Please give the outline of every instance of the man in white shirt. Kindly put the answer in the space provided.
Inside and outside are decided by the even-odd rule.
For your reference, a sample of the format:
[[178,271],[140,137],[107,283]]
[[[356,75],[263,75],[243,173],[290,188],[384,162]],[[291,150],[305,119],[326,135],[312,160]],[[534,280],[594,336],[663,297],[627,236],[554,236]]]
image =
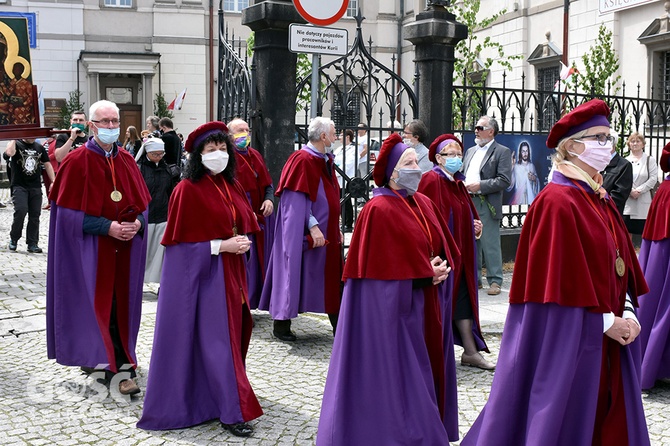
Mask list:
[[477,241],[478,253],[477,261],[478,273],[478,280],[481,280],[482,258],[486,266],[489,287],[488,295],[496,295],[500,293],[503,279],[500,234],[500,221],[502,217],[502,199],[503,191],[511,184],[512,166],[512,158],[510,149],[495,142],[495,137],[498,133],[499,128],[496,120],[487,116],[482,116],[475,127],[475,141],[476,145],[468,149],[463,159],[463,170],[466,176],[465,184],[470,194],[483,226],[481,238]]

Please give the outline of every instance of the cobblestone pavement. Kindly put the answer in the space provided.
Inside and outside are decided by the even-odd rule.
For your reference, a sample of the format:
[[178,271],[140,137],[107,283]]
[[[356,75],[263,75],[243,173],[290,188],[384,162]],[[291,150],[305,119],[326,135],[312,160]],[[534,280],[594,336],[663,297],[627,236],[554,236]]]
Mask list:
[[[134,427],[141,413],[143,397],[124,399],[110,394],[74,367],[65,367],[46,359],[45,330],[45,286],[46,254],[27,254],[24,239],[19,242],[18,252],[8,252],[7,244],[13,209],[11,205],[0,210],[0,380],[0,444],[50,444],[143,445],[166,444],[195,445],[228,444],[267,445],[313,445],[315,440],[322,395],[332,344],[332,336],[327,318],[311,314],[301,315],[293,324],[300,341],[291,344],[278,342],[271,338],[271,319],[266,312],[253,312],[256,324],[248,357],[247,367],[252,385],[266,414],[252,423],[256,430],[252,438],[242,439],[230,435],[213,422],[186,429],[161,432],[144,431]],[[487,399],[493,374],[457,365],[461,435],[468,431]],[[670,425],[669,421],[670,385],[661,385],[643,396],[653,445],[670,445]],[[139,386],[144,389],[149,365],[157,299],[154,285],[145,288],[142,320],[137,347]],[[506,286],[501,295],[493,297],[481,293],[481,320],[491,350],[490,359],[496,360],[507,306]],[[42,212],[40,245],[46,250],[49,213]],[[0,202],[8,202],[7,192],[0,190]],[[456,356],[460,357],[461,350],[457,347]]]

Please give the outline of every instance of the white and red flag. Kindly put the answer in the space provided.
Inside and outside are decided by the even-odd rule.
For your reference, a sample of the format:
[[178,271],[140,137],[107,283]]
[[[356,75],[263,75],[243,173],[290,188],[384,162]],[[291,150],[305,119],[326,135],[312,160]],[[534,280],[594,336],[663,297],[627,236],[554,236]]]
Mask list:
[[186,87],[182,92],[178,94],[174,100],[168,105],[167,109],[172,110],[181,110],[186,94],[187,90]]

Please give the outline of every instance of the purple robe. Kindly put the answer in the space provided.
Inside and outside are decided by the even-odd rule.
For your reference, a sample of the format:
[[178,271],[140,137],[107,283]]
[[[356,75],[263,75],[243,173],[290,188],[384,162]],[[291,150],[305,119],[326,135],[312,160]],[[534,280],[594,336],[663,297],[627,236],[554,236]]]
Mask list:
[[[515,446],[529,445],[546,446],[592,446],[601,369],[603,337],[603,315],[578,307],[570,307],[553,304],[526,303],[510,305],[503,335],[500,352],[488,402],[462,442],[462,446],[480,445]],[[621,346],[621,364],[629,444],[637,446],[650,445],[638,382],[639,370],[630,348]]]
[[[211,256],[209,241],[167,246],[161,280],[161,292],[158,304],[153,347],[142,417],[137,424],[139,428],[151,430],[177,429],[195,425],[214,419],[229,424],[244,422],[257,417],[262,413],[244,371],[235,366],[233,356],[223,262],[220,256]],[[241,313],[230,317],[243,318]]]
[[669,277],[670,269],[670,239],[667,238],[659,241],[643,240],[639,256],[641,266],[650,289],[649,293],[639,297],[639,307],[637,314],[641,327],[641,332],[637,341],[642,355],[641,378],[641,389],[652,389],[657,379],[670,378],[670,281]]
[[286,320],[297,317],[299,313],[306,312],[325,313],[325,280],[324,273],[326,261],[326,247],[308,249],[308,243],[304,236],[311,212],[319,222],[319,227],[325,237],[328,232],[328,207],[323,182],[319,182],[318,199],[313,203],[306,194],[286,189],[282,193],[276,215],[275,235],[264,285],[258,308],[269,311],[273,319]]
[[[47,342],[48,358],[55,359],[59,364],[104,369],[115,369],[116,365],[108,366],[115,354],[110,345],[106,348],[103,336],[109,337],[109,325],[99,325],[96,315],[95,297],[98,263],[98,244],[100,236],[82,232],[84,212],[62,207],[51,201],[47,274]],[[131,243],[128,290],[129,300],[127,308],[128,316],[126,321],[120,321],[120,327],[127,323],[127,343],[124,347],[133,363],[137,364],[135,350],[141,315],[143,279],[146,254],[146,239],[140,233],[134,237]],[[146,210],[143,217],[148,221]]]
[[[439,411],[430,361],[424,336],[424,289],[412,289],[412,280],[388,281],[365,279],[348,279],[345,284],[344,293],[323,400],[316,442],[318,446],[337,445],[448,445],[449,438]],[[447,399],[446,412],[457,412],[456,407]],[[453,350],[451,356],[453,369]]]
[[259,222],[264,243],[264,260],[262,266],[259,257],[257,239],[259,233],[252,234],[248,235],[252,243],[247,260],[246,266],[248,289],[248,299],[250,308],[254,310],[258,308],[263,288],[264,278],[268,268],[271,250],[274,237],[275,215],[274,213],[266,217],[264,223]]

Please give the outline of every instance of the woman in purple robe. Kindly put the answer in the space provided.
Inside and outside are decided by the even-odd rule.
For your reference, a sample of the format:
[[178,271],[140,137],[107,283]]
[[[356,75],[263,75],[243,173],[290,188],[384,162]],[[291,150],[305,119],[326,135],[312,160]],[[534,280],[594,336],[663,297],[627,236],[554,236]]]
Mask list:
[[442,283],[447,277],[455,248],[449,234],[432,201],[416,191],[421,175],[415,151],[402,143],[399,135],[392,135],[385,141],[374,169],[375,183],[380,187],[374,190],[374,197],[362,210],[353,235],[344,272],[344,293],[324,395],[316,445],[370,445],[374,444],[443,445],[458,438],[455,368],[452,349],[451,356],[444,355],[439,291],[445,292]]
[[253,428],[247,423],[263,414],[246,374],[245,361],[253,324],[249,310],[245,263],[245,256],[251,244],[246,234],[259,231],[256,220],[243,189],[235,179],[235,156],[226,125],[221,122],[210,122],[199,127],[190,134],[185,145],[185,151],[192,152],[184,179],[175,189],[170,200],[167,225],[162,243],[166,246],[151,362],[142,417],[136,425],[142,429],[161,430],[183,428],[218,418],[224,428],[236,436],[249,437]]
[[[639,259],[650,289],[649,293],[640,297],[640,305],[638,315],[642,328],[640,335],[640,348],[642,353],[641,382],[642,389],[651,389],[656,381],[670,378],[670,222],[670,182],[665,178],[653,199],[645,225]],[[665,172],[670,172],[670,143],[664,147],[660,163],[661,169]]]
[[462,442],[462,446],[565,446],[646,446],[649,441],[638,381],[639,363],[630,348],[641,330],[634,314],[637,296],[648,291],[631,241],[619,212],[602,186],[601,171],[609,164],[612,145],[608,118],[609,108],[603,101],[595,99],[577,107],[555,124],[547,140],[547,146],[556,150],[552,180],[536,197],[525,219],[519,243],[510,293],[510,303],[495,374],[488,402]]

